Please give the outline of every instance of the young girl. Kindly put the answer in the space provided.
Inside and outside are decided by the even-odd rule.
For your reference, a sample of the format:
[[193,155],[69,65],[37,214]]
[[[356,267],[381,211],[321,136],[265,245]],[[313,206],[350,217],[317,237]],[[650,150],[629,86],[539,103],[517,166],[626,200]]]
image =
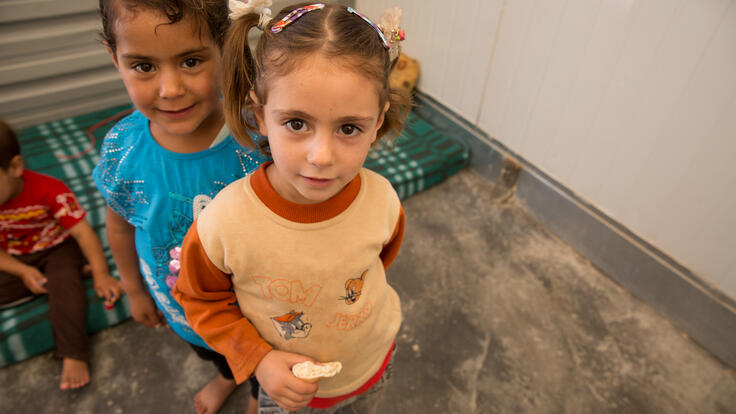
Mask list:
[[225,358],[210,349],[188,325],[181,307],[173,299],[170,292],[178,273],[179,249],[185,233],[191,223],[213,197],[229,183],[253,171],[263,161],[259,153],[239,146],[225,127],[220,84],[221,48],[229,22],[227,3],[223,0],[99,0],[103,27],[102,37],[137,111],[120,121],[106,136],[93,178],[108,203],[106,226],[110,246],[128,296],[133,318],[146,326],[157,327],[167,324],[194,349],[201,358],[213,361],[220,373],[193,398],[198,413],[215,413],[236,386]]
[[[404,214],[397,195],[388,180],[362,167],[371,146],[386,133],[399,133],[409,102],[390,90],[388,79],[398,45],[399,27],[386,28],[386,34],[352,8],[318,3],[287,7],[272,20],[252,13],[240,16],[231,26],[224,48],[225,107],[227,120],[236,138],[249,140],[248,132],[260,132],[267,140],[273,161],[262,165],[255,173],[231,184],[220,193],[192,225],[182,246],[182,269],[173,294],[182,305],[194,330],[214,349],[226,356],[237,382],[246,379],[254,372],[261,386],[259,408],[262,413],[284,410],[336,409],[351,405],[352,412],[374,412],[389,369],[396,334],[401,324],[400,301],[395,291],[387,284],[385,270],[398,254],[404,231]],[[291,366],[304,361],[341,361],[342,373],[316,383],[306,382],[292,375]],[[247,41],[248,31],[257,24],[264,29],[252,56]]]

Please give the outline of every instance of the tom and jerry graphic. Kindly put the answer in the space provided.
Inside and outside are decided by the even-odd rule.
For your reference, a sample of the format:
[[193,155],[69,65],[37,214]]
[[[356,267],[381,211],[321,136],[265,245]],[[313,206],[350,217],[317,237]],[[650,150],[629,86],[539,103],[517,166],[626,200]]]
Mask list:
[[294,338],[303,338],[307,337],[312,327],[311,323],[301,320],[305,313],[292,310],[291,311],[283,315],[271,318],[273,325],[282,337],[287,340]]
[[[285,340],[289,340],[293,338],[306,338],[309,334],[312,328],[312,323],[306,320],[303,312],[298,312],[292,309],[290,312],[270,318],[274,327]],[[346,305],[354,305],[361,297],[366,276],[368,270],[366,270],[357,278],[350,278],[344,283],[345,295],[338,298],[340,300],[344,300]],[[327,328],[344,329],[351,329],[360,324],[358,320],[363,320],[372,310],[369,302],[359,315],[349,315],[341,313],[335,313],[335,321],[351,320],[355,319],[354,323],[334,323],[328,324]],[[253,277],[262,288],[266,285],[262,279],[268,279],[263,277]],[[296,281],[300,283],[290,283],[289,286],[296,285],[301,286],[301,281]],[[263,289],[263,296],[270,296],[265,294],[271,290]],[[318,290],[310,305],[314,302],[319,293]],[[287,286],[282,283],[280,286]]]
[[357,302],[361,295],[366,274],[368,270],[365,270],[359,278],[348,279],[345,284],[346,295],[339,298],[341,300],[345,300],[345,304],[351,305]]

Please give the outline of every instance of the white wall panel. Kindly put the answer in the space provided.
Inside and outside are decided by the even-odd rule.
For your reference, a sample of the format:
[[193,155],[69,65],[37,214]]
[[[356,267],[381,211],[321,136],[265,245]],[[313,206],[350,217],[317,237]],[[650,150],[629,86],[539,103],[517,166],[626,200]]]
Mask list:
[[421,70],[418,87],[436,97],[446,105],[469,119],[475,118],[484,92],[482,87],[487,77],[492,41],[502,0],[459,0],[451,7],[434,7],[425,0],[401,0],[399,1],[365,1],[356,3],[360,12],[377,21],[384,10],[395,5],[401,5],[403,12],[402,25],[406,33],[406,39],[402,44],[403,51],[409,56],[421,62]]
[[544,169],[564,171],[566,166],[570,165],[570,147],[563,144],[565,137],[561,137],[560,130],[563,119],[571,112],[566,99],[573,91],[580,72],[581,63],[587,51],[591,33],[597,20],[590,16],[596,16],[601,6],[601,0],[569,0],[566,5],[555,41],[550,47],[556,53],[551,53],[537,99],[532,109],[524,136],[522,150],[530,159],[545,160]]
[[[516,136],[515,142],[517,148],[526,148],[526,134],[531,112],[539,96],[539,92],[544,81],[550,58],[559,32],[561,16],[568,0],[549,0],[535,3],[531,11],[531,17],[529,21],[524,43],[520,45],[525,52],[519,58],[509,96],[504,106],[504,113],[499,131],[500,136]],[[499,38],[499,42],[503,42],[503,38]]]
[[[534,4],[534,0],[520,0],[518,1],[504,2],[503,13],[499,23],[500,27],[493,54],[493,60],[489,69],[489,76],[484,95],[479,117],[473,119],[482,128],[493,136],[500,136],[506,110],[515,81],[519,61],[521,60],[523,47],[525,43]],[[519,136],[512,136],[507,144],[512,147],[518,145]]]
[[[560,122],[560,127],[557,132],[558,148],[567,153],[560,153],[556,160],[559,164],[552,174],[574,190],[587,195],[580,187],[582,182],[590,182],[602,185],[591,176],[593,172],[579,171],[578,164],[596,151],[597,140],[592,137],[591,133],[598,114],[601,110],[603,94],[607,87],[613,74],[613,70],[622,53],[628,18],[631,10],[631,2],[624,2],[616,0],[603,0],[598,8],[591,17],[594,21],[591,31],[580,35],[589,38],[580,63],[570,96],[561,97],[565,109]],[[534,161],[547,171],[551,171],[544,157]]]
[[[486,80],[492,51],[493,38],[502,1],[474,0],[470,4],[455,8],[456,17],[445,25],[451,28],[446,34],[451,40],[448,53],[441,96],[446,96],[449,103],[465,116],[472,119],[477,116],[477,111],[483,97],[483,86]],[[477,27],[485,27],[489,30],[478,33]],[[458,24],[454,23],[464,18],[468,21],[464,24]]]
[[[652,50],[653,64],[646,66],[640,61],[626,61],[629,65],[639,66],[646,76],[634,96],[636,116],[626,124],[631,128],[622,135],[631,141],[631,145],[621,145],[619,140],[612,140],[610,146],[603,141],[597,127],[586,147],[587,151],[578,158],[578,172],[601,171],[587,180],[575,184],[576,188],[598,204],[608,206],[612,214],[653,239],[658,239],[667,229],[661,226],[653,226],[655,220],[668,213],[662,211],[661,206],[680,201],[665,197],[661,190],[682,180],[682,164],[690,155],[692,150],[688,139],[680,140],[671,135],[672,113],[690,83],[692,73],[698,62],[709,39],[722,16],[725,1],[707,1],[684,1],[670,21],[660,44]],[[647,155],[640,162],[628,169],[620,165],[634,152]],[[620,112],[621,105],[610,105],[605,104],[600,114],[608,114]],[[628,215],[628,211],[638,211],[638,220]],[[596,146],[600,143],[605,144],[601,149]],[[600,183],[610,184],[603,188]]]
[[712,281],[728,292],[736,292],[736,256],[734,252],[734,229],[736,229],[736,176],[733,172],[736,141],[736,93],[733,93],[730,104],[724,106],[721,111],[721,118],[712,126],[709,142],[704,142],[692,159],[704,160],[699,163],[693,163],[682,183],[684,197],[695,201],[700,199],[704,201],[688,203],[688,209],[679,210],[673,221],[680,223],[682,228],[682,234],[693,236],[682,241],[678,236],[679,245],[672,249],[684,257],[689,256],[693,257],[695,268],[700,269],[706,275],[712,275]]
[[736,154],[736,0],[575,0],[421,1],[362,0],[356,5],[377,17],[382,9],[398,3],[404,7],[407,32],[406,52],[420,60],[422,75],[419,87],[453,109],[616,220],[736,298],[736,256],[731,252],[736,244],[736,171],[732,167]]
[[[736,192],[736,175],[733,171],[733,163],[736,158],[736,79],[733,72],[736,67],[736,4],[730,2],[727,13],[716,17],[712,33],[707,36],[685,89],[662,128],[662,132],[658,138],[668,168],[656,171],[648,164],[648,175],[663,183],[653,191],[652,196],[674,202],[682,200],[678,208],[671,209],[669,214],[654,215],[652,207],[651,227],[663,229],[663,238],[671,241],[671,251],[678,256],[686,255],[696,246],[712,246],[701,251],[693,260],[693,265],[712,275],[725,284],[729,279],[725,277],[730,271],[732,284],[736,284],[736,271],[732,257],[734,235],[723,234],[716,236],[724,223],[712,220],[713,211],[724,205],[733,206]],[[666,181],[662,175],[668,173],[678,178]],[[700,244],[693,244],[692,240],[699,240]],[[728,217],[720,216],[728,222]]]
[[[578,191],[585,194],[590,199],[596,199],[598,204],[620,220],[626,215],[627,226],[641,228],[642,216],[637,205],[640,201],[631,191],[631,181],[640,177],[645,164],[644,159],[651,150],[653,132],[645,130],[654,112],[659,110],[652,106],[651,76],[657,72],[660,58],[653,51],[657,50],[663,42],[674,16],[680,9],[682,1],[661,0],[657,1],[641,1],[634,4],[628,15],[627,24],[620,29],[619,35],[624,39],[620,55],[610,73],[606,88],[602,91],[600,108],[596,113],[586,140],[580,142],[584,153],[577,158],[576,169],[563,179],[571,181]],[[617,204],[613,199],[621,199]]]

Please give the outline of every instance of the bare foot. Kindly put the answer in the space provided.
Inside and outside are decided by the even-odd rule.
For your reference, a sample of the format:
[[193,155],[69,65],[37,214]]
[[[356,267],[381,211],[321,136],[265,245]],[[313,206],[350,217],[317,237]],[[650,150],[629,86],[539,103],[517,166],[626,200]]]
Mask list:
[[63,361],[60,386],[59,386],[61,390],[77,389],[87,385],[90,381],[89,369],[87,363],[83,361],[70,358],[64,358]]
[[251,395],[248,400],[248,404],[246,414],[257,414],[258,404],[258,400]]
[[233,392],[236,387],[236,384],[234,380],[228,380],[219,374],[214,378],[194,396],[194,402],[195,408],[198,414],[216,414],[229,395]]

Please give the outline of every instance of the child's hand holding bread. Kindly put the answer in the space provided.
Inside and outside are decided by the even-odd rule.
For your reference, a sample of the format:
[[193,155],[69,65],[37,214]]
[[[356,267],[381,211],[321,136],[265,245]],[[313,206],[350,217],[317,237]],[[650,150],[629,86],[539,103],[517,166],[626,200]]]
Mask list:
[[307,361],[293,365],[292,370],[293,374],[298,378],[310,383],[314,383],[323,378],[333,377],[341,371],[342,365],[339,361],[329,362],[316,364],[310,361]]

